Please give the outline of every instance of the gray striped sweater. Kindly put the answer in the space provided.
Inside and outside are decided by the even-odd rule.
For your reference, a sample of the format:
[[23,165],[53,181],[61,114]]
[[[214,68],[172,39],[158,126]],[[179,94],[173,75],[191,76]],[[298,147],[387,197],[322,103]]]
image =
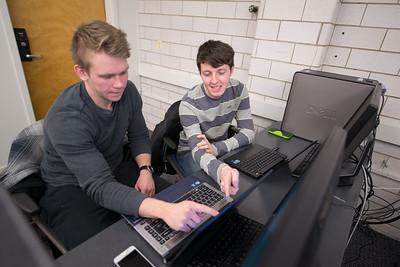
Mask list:
[[[252,142],[254,138],[254,125],[252,120],[248,93],[246,87],[239,81],[231,79],[229,84],[223,96],[218,99],[213,99],[204,94],[204,85],[200,84],[189,90],[184,96],[181,102],[179,110],[180,118],[183,130],[180,134],[180,142],[178,151],[190,150],[194,159],[207,174],[217,181],[219,181],[221,168],[226,164],[216,158],[236,148],[246,145]],[[213,144],[213,154],[205,153],[205,151],[197,149],[196,145],[200,140],[196,136],[201,133],[205,134],[209,142]],[[239,132],[232,137],[228,139],[228,128],[235,119]]]

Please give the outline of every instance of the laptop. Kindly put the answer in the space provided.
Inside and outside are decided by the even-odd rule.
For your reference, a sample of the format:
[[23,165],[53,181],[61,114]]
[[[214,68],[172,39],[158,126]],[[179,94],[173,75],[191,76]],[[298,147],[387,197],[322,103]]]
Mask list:
[[259,179],[267,174],[268,170],[269,171],[278,164],[285,161],[288,157],[276,150],[265,147],[258,144],[250,144],[242,150],[224,159],[224,162],[233,167],[255,179]]
[[[163,220],[159,219],[144,218],[127,215],[122,215],[133,228],[156,250],[156,252],[164,258],[176,251],[180,245],[202,225],[212,217],[206,214],[202,214],[202,219],[196,228],[189,232],[177,231],[171,229]],[[187,177],[172,185],[159,193],[155,197],[158,199],[170,202],[179,202],[185,200],[191,200],[211,207],[219,211],[234,201],[231,197],[226,197],[225,194],[200,178],[194,177]]]

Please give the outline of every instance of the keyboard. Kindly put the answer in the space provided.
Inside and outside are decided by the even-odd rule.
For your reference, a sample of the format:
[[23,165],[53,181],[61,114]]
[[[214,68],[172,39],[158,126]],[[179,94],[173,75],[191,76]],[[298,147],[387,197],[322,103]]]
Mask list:
[[258,237],[264,226],[257,222],[239,214],[237,212],[233,212],[228,215],[215,233],[212,243],[206,243],[202,248],[191,260],[187,266],[193,267],[196,266],[241,266],[242,263],[248,252]]
[[[133,226],[141,236],[162,256],[166,255],[176,246],[188,236],[191,232],[176,231],[170,228],[163,220],[159,219],[144,218],[137,224]],[[189,200],[212,207],[218,211],[231,201],[231,198],[227,198],[224,194],[207,183],[202,183],[202,184],[191,190],[176,201],[174,202],[180,202],[185,200]],[[197,225],[200,225],[211,217],[209,215],[204,213],[200,215],[202,221]]]
[[286,156],[275,150],[271,149],[264,147],[262,149],[251,155],[251,156],[241,160],[234,160],[227,163],[242,172],[243,172],[252,177],[258,179],[260,178],[276,165],[286,159]]
[[[147,224],[144,228],[159,244],[163,244],[178,234],[179,232],[171,229],[163,220],[159,219],[144,219],[140,224],[142,225]],[[225,197],[213,190],[205,184],[202,184],[179,199],[178,203],[185,200],[190,200],[202,204],[209,206],[212,206]]]
[[311,148],[304,158],[301,162],[292,173],[293,176],[298,178],[302,176],[304,174],[308,167],[312,162],[315,157],[318,153],[320,146],[320,144],[319,143],[315,143]]

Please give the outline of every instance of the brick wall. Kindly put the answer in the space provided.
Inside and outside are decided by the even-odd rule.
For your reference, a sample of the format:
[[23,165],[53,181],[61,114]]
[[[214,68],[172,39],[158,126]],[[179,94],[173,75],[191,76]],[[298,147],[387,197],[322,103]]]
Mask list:
[[[195,60],[198,46],[208,39],[219,39],[232,45],[236,52],[234,77],[245,83],[249,89],[254,120],[258,131],[266,127],[275,120],[281,120],[290,89],[292,76],[295,71],[308,68],[376,79],[387,85],[387,91],[373,159],[373,177],[376,188],[375,193],[389,201],[399,200],[400,180],[400,39],[400,0],[394,0],[302,0],[218,1],[190,1],[146,0],[140,2],[139,18],[140,60],[139,66],[140,86],[144,101],[144,113],[148,126],[151,130],[162,118],[169,105],[183,96],[187,89],[200,82]],[[400,239],[400,223],[396,222],[390,225],[379,226],[379,230],[395,238]],[[248,7],[253,4],[260,8],[257,14],[248,13]],[[378,207],[386,204],[375,197],[373,204]]]

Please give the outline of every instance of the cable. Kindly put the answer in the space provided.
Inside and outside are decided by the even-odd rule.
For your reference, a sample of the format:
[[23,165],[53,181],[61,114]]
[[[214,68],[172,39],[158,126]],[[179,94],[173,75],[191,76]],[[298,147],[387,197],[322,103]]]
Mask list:
[[356,223],[348,239],[346,246],[346,248],[349,244],[362,217],[364,208],[367,201],[368,184],[367,179],[367,174],[364,166],[362,166],[363,173],[364,179],[365,188],[364,199],[363,205],[360,212]]
[[400,187],[374,187],[374,190],[400,190]]

